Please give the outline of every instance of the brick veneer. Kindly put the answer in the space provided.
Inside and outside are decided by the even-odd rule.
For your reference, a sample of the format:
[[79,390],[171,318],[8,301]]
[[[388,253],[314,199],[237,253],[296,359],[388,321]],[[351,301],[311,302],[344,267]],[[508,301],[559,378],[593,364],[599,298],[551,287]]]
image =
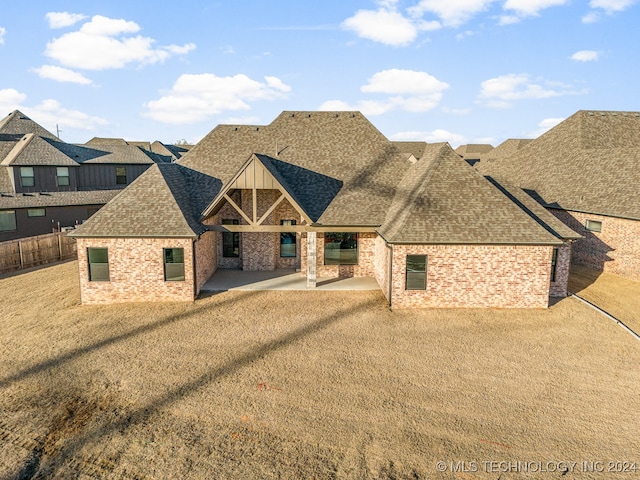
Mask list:
[[567,297],[568,291],[567,292],[572,247],[571,243],[567,241],[562,246],[558,247],[558,252],[556,262],[556,270],[555,281],[551,281],[549,295],[553,297]]
[[[192,301],[194,297],[193,254],[193,240],[186,238],[167,239],[149,238],[77,238],[81,299],[82,304],[105,304],[123,302],[150,301]],[[100,247],[108,249],[109,271],[110,281],[106,282],[89,281],[87,247]],[[164,269],[163,248],[184,248],[185,281],[164,281]]]
[[[480,246],[436,245],[393,245],[393,279],[392,308],[433,307],[473,307],[546,308],[548,304],[552,247],[548,246]],[[427,265],[427,290],[405,291],[406,254],[423,254],[428,256]]]
[[217,234],[214,232],[206,232],[195,242],[196,262],[196,290],[195,294],[197,295],[202,287],[211,276],[217,269]]
[[[640,221],[584,213],[550,209],[553,214],[576,232],[585,237],[574,242],[572,250],[572,262],[594,269],[623,276],[640,282]],[[593,232],[585,229],[586,220],[593,220],[602,222],[602,232]]]
[[[358,265],[324,265],[324,233],[320,232],[317,235],[317,276],[320,277],[376,277],[374,265],[376,249],[376,233],[360,232],[358,235]],[[307,248],[306,233],[301,234],[301,273],[306,276],[307,258],[306,252]]]

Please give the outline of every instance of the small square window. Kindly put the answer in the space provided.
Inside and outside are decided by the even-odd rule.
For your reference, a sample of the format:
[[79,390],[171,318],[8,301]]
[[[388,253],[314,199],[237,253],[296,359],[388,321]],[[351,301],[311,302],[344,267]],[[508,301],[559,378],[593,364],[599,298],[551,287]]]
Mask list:
[[57,167],[56,172],[57,176],[56,178],[58,187],[59,186],[70,186],[69,169],[68,167]]
[[405,286],[406,290],[426,290],[427,260],[427,255],[406,255],[406,284]]
[[126,167],[116,167],[116,184],[119,185],[126,185],[127,183],[127,178]]
[[20,167],[20,178],[22,187],[34,187],[35,183],[34,168],[32,167]]
[[586,220],[586,230],[593,232],[601,232],[602,230],[602,222],[600,221],[590,220]]
[[109,281],[110,279],[109,273],[108,250],[107,248],[95,248],[89,247],[87,250],[87,254],[89,266],[89,281]]
[[184,256],[184,248],[163,248],[164,256],[164,277],[165,281],[185,281]]
[[45,208],[35,208],[33,209],[28,209],[27,212],[27,216],[30,217],[42,217],[46,216],[46,212]]
[[17,230],[16,219],[16,215],[14,210],[8,210],[4,211],[0,211],[0,231],[13,231]]

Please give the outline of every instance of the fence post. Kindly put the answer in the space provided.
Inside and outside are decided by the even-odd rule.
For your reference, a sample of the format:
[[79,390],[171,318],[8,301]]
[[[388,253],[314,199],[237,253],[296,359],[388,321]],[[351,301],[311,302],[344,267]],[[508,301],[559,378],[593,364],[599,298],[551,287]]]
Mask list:
[[18,243],[19,253],[20,269],[23,269],[24,267],[24,263],[22,245],[22,243],[19,239]]
[[59,260],[62,260],[63,258],[63,253],[61,239],[61,233],[58,233],[57,236],[58,245],[59,255]]

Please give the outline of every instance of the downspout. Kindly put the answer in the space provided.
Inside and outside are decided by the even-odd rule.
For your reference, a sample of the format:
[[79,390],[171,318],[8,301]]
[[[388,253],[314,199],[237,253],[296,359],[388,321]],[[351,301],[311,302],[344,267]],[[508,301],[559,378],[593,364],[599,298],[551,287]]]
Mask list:
[[192,261],[193,283],[193,300],[195,301],[196,298],[198,294],[197,283],[196,259],[196,243],[199,237],[196,237],[198,238],[192,240]]
[[386,246],[389,250],[389,271],[388,288],[389,292],[388,301],[390,308],[392,305],[393,279],[393,250],[392,246],[387,243],[386,242]]

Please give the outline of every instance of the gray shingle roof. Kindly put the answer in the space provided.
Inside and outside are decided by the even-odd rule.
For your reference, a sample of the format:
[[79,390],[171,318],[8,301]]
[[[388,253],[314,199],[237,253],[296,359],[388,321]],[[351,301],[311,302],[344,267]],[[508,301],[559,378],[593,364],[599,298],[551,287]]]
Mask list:
[[164,237],[168,236],[193,237],[205,230],[198,219],[225,185],[229,185],[249,159],[255,155],[302,209],[317,223],[329,226],[380,226],[379,230],[389,241],[403,243],[528,244],[556,245],[562,242],[532,214],[528,214],[457,155],[447,143],[426,145],[419,160],[413,165],[407,162],[404,154],[358,112],[284,112],[268,126],[218,126],[177,163],[151,167],[98,213],[74,232],[74,236]]
[[3,165],[20,166],[64,166],[77,167],[78,164],[57,147],[65,143],[45,137],[38,136],[34,134],[28,133],[23,136],[5,156],[1,162]]
[[379,232],[389,243],[434,244],[538,244],[551,245],[563,242],[544,228],[471,167],[447,144],[429,158],[424,157],[410,168],[401,179],[393,203]]
[[30,133],[47,138],[57,139],[57,137],[45,129],[18,110],[15,110],[8,115],[4,119],[0,120],[0,134],[25,134]]
[[0,209],[30,208],[77,205],[104,205],[116,196],[119,191],[109,190],[100,190],[96,191],[83,191],[59,192],[4,194],[0,195]]
[[505,178],[535,195],[545,205],[562,209],[635,219],[640,219],[640,168],[640,113],[627,112],[579,111],[529,144],[510,155],[491,161],[478,163],[478,170],[484,174],[499,178]]
[[218,180],[183,166],[174,164],[157,164],[151,167],[91,218],[72,233],[75,237],[195,237],[205,231],[206,227],[199,222],[200,214],[213,199],[222,187],[222,183]]
[[455,149],[455,152],[462,156],[465,159],[479,159],[481,155],[485,155],[495,148],[489,144],[466,144],[462,145]]

